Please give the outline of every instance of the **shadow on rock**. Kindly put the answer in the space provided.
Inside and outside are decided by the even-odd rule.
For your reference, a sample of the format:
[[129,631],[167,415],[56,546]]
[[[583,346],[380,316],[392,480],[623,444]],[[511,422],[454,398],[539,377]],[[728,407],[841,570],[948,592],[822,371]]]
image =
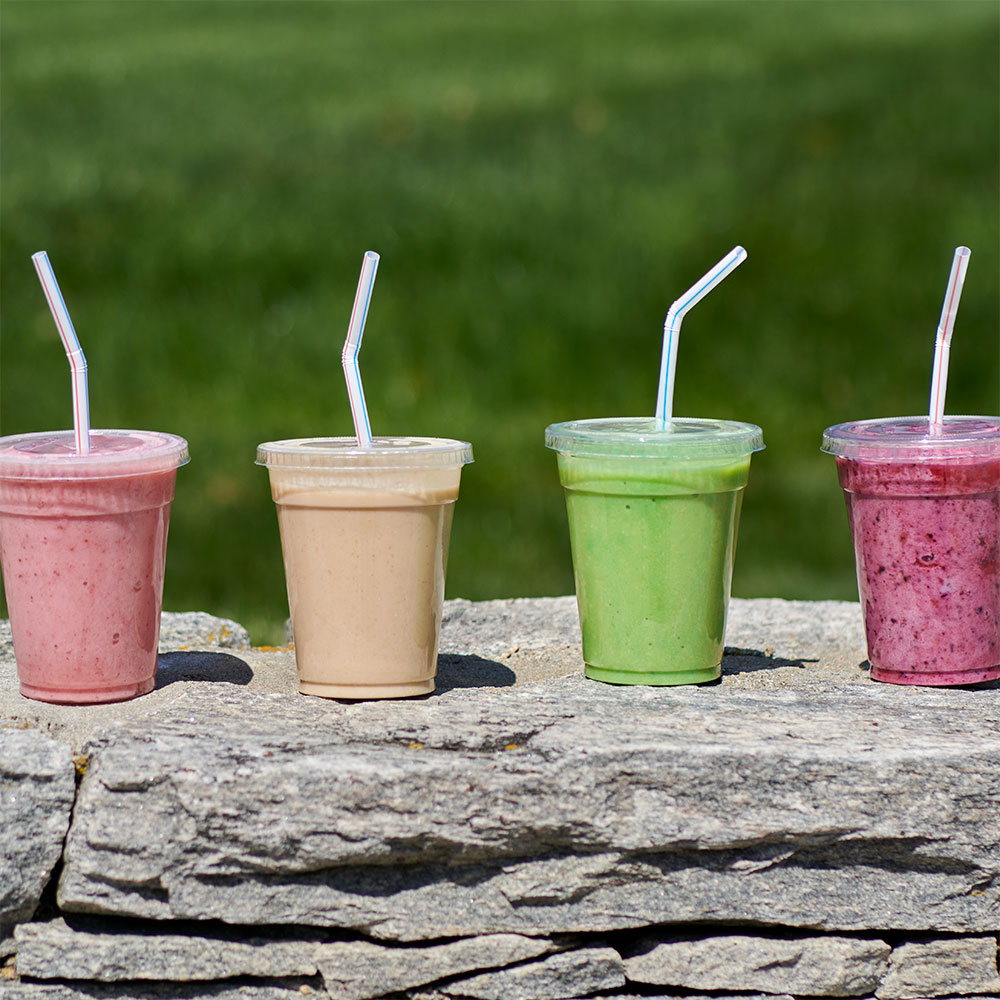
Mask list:
[[722,675],[729,675],[788,667],[805,668],[807,664],[817,663],[819,659],[790,659],[779,657],[761,650],[726,647],[722,663]]
[[231,654],[199,651],[161,653],[158,657],[157,666],[156,689],[160,689],[170,684],[180,681],[215,682],[230,683],[244,686],[249,684],[253,677],[253,671],[246,662]]
[[515,685],[516,677],[514,671],[498,662],[474,655],[440,654],[438,658],[435,689],[440,693],[455,689],[489,687],[506,687]]

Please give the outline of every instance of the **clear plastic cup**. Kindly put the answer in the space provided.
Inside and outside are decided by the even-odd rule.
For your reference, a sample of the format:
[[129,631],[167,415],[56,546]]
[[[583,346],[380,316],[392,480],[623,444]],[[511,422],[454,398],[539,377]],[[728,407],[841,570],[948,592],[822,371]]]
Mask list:
[[763,448],[762,431],[752,424],[720,420],[680,418],[672,420],[667,431],[659,428],[654,418],[608,418],[557,423],[546,429],[545,444],[557,452],[560,479],[565,491],[586,676],[611,683],[669,685],[707,682],[719,678],[740,510],[752,453]]
[[0,555],[21,693],[27,697],[50,702],[87,703],[125,700],[150,691],[154,687],[169,518],[177,468],[188,461],[187,441],[171,434],[128,430],[92,430],[90,454],[78,455],[72,431],[36,433],[0,438]]
[[855,421],[830,427],[824,432],[822,450],[836,456],[839,478],[847,502],[872,678],[892,683],[946,686],[972,683],[1000,678],[1000,417],[948,416],[940,431],[932,434],[928,416]]
[[379,437],[370,448],[359,448],[354,438],[315,438],[269,442],[258,446],[257,463],[268,467],[272,495],[277,507],[300,690],[307,694],[347,699],[396,698],[433,692],[451,525],[463,465],[472,461],[472,448],[467,442],[433,438]]

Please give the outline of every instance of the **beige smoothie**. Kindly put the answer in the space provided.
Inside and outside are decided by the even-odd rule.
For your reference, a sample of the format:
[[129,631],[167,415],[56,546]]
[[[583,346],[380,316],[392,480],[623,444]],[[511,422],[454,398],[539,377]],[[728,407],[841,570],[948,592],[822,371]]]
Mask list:
[[315,439],[307,444],[278,441],[261,447],[258,461],[266,459],[279,523],[300,688],[303,693],[336,698],[383,698],[425,694],[433,691],[452,515],[459,490],[462,462],[471,460],[471,449],[463,443],[426,439],[376,439],[373,449],[359,450],[352,439]]

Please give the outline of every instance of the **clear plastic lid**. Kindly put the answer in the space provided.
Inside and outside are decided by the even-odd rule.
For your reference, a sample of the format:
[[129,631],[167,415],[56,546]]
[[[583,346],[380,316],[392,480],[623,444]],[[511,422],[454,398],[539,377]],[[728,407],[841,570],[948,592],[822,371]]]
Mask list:
[[450,439],[419,437],[375,437],[371,448],[361,448],[354,437],[328,437],[292,439],[262,443],[257,450],[256,464],[293,470],[329,468],[344,469],[396,469],[445,467],[468,464],[473,461],[472,445],[467,442]]
[[726,458],[749,455],[764,448],[761,428],[752,424],[734,421],[693,418],[673,418],[666,429],[660,427],[655,417],[639,418],[605,418],[578,420],[550,425],[545,432],[545,446],[560,452],[574,455],[681,459]]
[[0,438],[0,477],[7,479],[46,480],[126,477],[141,472],[167,471],[187,463],[189,459],[188,442],[181,437],[167,433],[115,429],[90,431],[90,451],[86,454],[77,454],[74,431],[38,432]]
[[889,461],[939,461],[1000,456],[1000,417],[956,415],[945,417],[940,429],[932,433],[929,416],[920,416],[887,418],[849,422],[827,428],[823,436],[822,451],[844,458]]

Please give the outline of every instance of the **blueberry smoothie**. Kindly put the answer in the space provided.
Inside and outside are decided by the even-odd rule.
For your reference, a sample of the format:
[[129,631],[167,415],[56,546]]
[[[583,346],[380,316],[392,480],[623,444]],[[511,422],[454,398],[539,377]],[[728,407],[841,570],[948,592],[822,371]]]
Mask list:
[[948,686],[988,681],[1000,677],[1000,422],[993,418],[947,417],[943,429],[932,435],[926,418],[901,418],[890,421],[866,421],[828,429],[823,448],[837,455],[838,474],[845,494],[856,559],[857,575],[873,679],[892,683]]

